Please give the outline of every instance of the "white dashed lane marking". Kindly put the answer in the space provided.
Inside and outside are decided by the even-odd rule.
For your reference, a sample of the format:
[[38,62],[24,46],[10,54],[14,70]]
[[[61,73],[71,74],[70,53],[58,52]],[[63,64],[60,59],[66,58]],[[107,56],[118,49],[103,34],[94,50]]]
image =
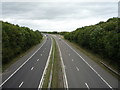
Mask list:
[[25,82],[20,82],[22,83],[19,85],[19,89],[23,84]]
[[39,59],[36,60],[39,61]]
[[86,85],[88,89],[90,89],[87,83],[84,84]]
[[85,63],[98,75],[103,81],[103,82],[107,84],[109,88],[111,88],[113,90],[111,85],[98,73],[86,60],[80,55],[77,53],[79,52],[77,52],[70,46],[64,41],[65,44],[69,46],[67,47],[70,47],[72,51],[73,50]]
[[77,71],[79,71],[79,69],[80,68],[76,67]]
[[74,61],[74,59],[71,60]]
[[35,68],[33,67],[30,69],[33,70]]

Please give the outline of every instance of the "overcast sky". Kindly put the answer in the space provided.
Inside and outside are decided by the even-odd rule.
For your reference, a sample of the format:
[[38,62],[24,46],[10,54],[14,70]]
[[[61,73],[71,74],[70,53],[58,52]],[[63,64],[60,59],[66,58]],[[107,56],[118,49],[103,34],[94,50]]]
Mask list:
[[[34,2],[32,1],[22,2],[15,2],[15,0],[8,0],[10,1],[6,0],[4,1],[2,0],[2,17],[0,17],[1,20],[11,22],[9,23],[17,24],[21,26],[26,26],[32,29],[37,30],[37,29],[41,31],[72,31],[80,27],[91,25],[98,23],[100,21],[105,21],[110,18],[119,16],[118,15],[118,0],[106,0],[106,2],[101,0],[89,0],[89,3],[88,0],[85,1],[81,0],[59,0],[52,1],[48,0],[44,0],[40,1],[39,2],[34,0]],[[98,1],[100,2],[97,2]]]

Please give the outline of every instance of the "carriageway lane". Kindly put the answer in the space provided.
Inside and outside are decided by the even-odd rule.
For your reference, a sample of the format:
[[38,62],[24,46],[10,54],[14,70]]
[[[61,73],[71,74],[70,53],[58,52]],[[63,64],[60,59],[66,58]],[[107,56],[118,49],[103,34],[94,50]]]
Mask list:
[[38,88],[38,86],[40,82],[45,66],[49,55],[50,50],[52,43],[51,39],[49,36],[48,38],[41,48],[24,64],[14,75],[3,84],[2,88]]
[[59,36],[56,36],[54,37],[58,43],[59,44],[62,55],[63,60],[65,67],[66,74],[67,78],[68,86],[70,88],[104,88],[109,90],[113,90],[111,89],[109,88],[118,88],[118,80],[109,73],[102,68],[96,63],[86,56],[84,54],[84,56],[82,55],[77,51],[72,48],[71,47],[65,40],[59,39]]

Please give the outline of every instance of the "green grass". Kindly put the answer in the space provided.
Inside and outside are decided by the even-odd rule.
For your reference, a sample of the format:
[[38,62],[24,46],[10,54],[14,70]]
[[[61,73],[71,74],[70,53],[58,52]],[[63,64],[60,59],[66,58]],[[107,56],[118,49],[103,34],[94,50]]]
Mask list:
[[44,80],[42,88],[48,88],[49,79],[52,66],[52,62],[53,54],[54,50],[53,52],[55,46],[54,42],[55,43],[53,40],[52,53],[51,54],[49,63],[47,69],[46,68],[46,73],[44,77]]
[[0,41],[0,73],[2,73],[2,43]]
[[[53,39],[53,43],[52,52],[49,63],[46,73],[46,75],[44,77],[44,82],[42,88],[48,88],[48,85],[50,77],[51,70],[52,68],[53,74],[52,72],[52,77],[51,88],[63,88],[63,85],[62,74],[63,76],[62,72],[61,63],[59,54],[58,47],[57,47],[55,39],[51,38]],[[52,67],[52,62],[53,64],[53,70]],[[53,57],[54,55],[54,59],[53,61]]]
[[[55,54],[53,68],[53,73],[52,84],[51,88],[63,88],[63,81],[62,77],[63,75],[61,66],[61,62],[59,54],[59,51],[57,46],[56,43],[55,44]],[[53,41],[55,42],[55,40]]]

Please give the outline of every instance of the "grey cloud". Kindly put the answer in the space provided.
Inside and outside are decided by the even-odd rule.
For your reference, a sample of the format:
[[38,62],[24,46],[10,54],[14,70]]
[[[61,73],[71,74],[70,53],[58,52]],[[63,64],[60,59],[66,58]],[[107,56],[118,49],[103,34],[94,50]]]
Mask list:
[[72,30],[79,27],[80,26],[89,25],[97,23],[101,20],[107,20],[108,18],[115,17],[119,14],[118,13],[117,8],[118,10],[117,4],[118,6],[117,2],[60,2],[62,3],[56,2],[2,2],[2,19],[5,20],[9,21],[16,24],[20,24],[20,25],[24,26],[24,25],[32,28],[36,30],[36,29],[43,30],[55,29],[61,30],[59,29],[66,30]]
[[[85,2],[79,3],[80,2],[76,3],[72,3],[74,2],[70,3],[70,2],[61,3],[53,2],[55,3],[47,2],[46,3],[40,2],[35,3],[31,2],[15,2],[17,3],[12,2],[8,3],[10,2],[4,2],[2,6],[3,8],[2,7],[3,13],[3,17],[10,17],[14,18],[31,19],[35,20],[44,19],[61,19],[70,18],[79,19],[81,18],[90,16],[95,15],[99,15],[104,14],[102,15],[113,13],[115,13],[116,9],[112,8],[114,7],[115,7],[116,3],[110,2],[93,2],[83,3]],[[86,10],[90,12],[91,13],[85,12],[83,12]],[[112,6],[113,4],[113,7]]]

